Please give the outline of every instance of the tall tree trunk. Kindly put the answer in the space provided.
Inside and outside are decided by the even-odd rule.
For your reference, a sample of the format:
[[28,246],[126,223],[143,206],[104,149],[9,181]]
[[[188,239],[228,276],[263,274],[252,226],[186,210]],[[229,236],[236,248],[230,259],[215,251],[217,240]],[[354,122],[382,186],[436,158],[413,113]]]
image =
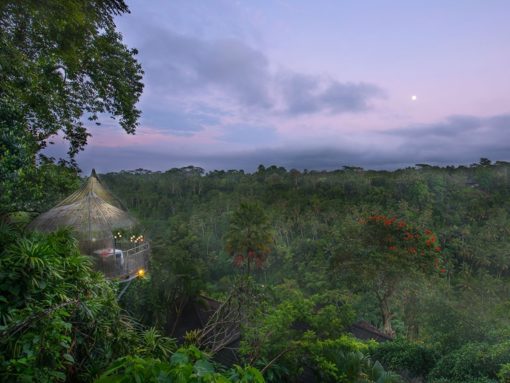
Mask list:
[[383,329],[386,334],[393,337],[395,335],[395,331],[392,329],[391,320],[393,315],[392,314],[386,305],[382,305],[381,307],[381,311],[383,322]]
[[392,327],[391,322],[393,315],[389,306],[388,300],[391,295],[388,291],[382,295],[377,292],[376,291],[376,295],[378,300],[381,317],[383,324],[383,330],[386,335],[394,337],[395,333]]

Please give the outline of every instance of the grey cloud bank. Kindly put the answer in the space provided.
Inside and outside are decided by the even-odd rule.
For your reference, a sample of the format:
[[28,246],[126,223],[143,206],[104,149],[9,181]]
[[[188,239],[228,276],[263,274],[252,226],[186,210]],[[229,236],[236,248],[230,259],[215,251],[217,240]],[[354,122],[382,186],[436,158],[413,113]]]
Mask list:
[[461,160],[468,158],[470,154],[480,156],[502,159],[510,157],[510,113],[487,117],[465,116],[452,116],[440,122],[428,124],[421,124],[385,132],[384,135],[402,141],[397,150],[405,157],[412,156],[414,152],[432,160],[435,158],[453,161],[457,158]]
[[[270,165],[274,164],[288,168],[324,170],[338,169],[345,165],[355,165],[373,169],[393,169],[425,162],[438,165],[475,163],[480,157],[486,157],[496,160],[510,160],[510,114],[482,118],[469,116],[454,116],[435,124],[422,125],[384,132],[364,133],[364,140],[371,143],[358,145],[341,143],[311,147],[296,147],[284,146],[277,148],[264,148],[226,153],[220,151],[208,154],[195,154],[180,150],[157,151],[135,147],[111,148],[95,147],[89,148],[79,156],[80,163],[85,171],[97,166],[102,171],[110,171],[143,167],[152,170],[159,170],[190,165],[200,166],[208,170],[219,169],[244,169],[252,172],[259,164]],[[236,134],[243,134],[243,129],[253,129],[256,134],[271,134],[272,130],[264,127],[231,126],[231,137],[225,137],[226,141],[236,141]]]
[[197,132],[202,131],[207,124],[217,123],[218,119],[213,117],[171,109],[170,108],[161,110],[156,109],[154,108],[146,108],[142,118],[142,123],[152,127],[160,132],[177,136],[191,136]]
[[[271,71],[268,58],[261,52],[252,48],[241,41],[230,39],[207,40],[179,34],[167,29],[148,27],[145,31],[146,37],[140,44],[140,54],[147,74],[146,80],[152,93],[151,102],[155,102],[165,96],[185,95],[190,100],[208,95],[226,97],[230,102],[245,108],[257,108],[276,112],[280,109],[290,115],[294,115],[323,112],[338,113],[360,112],[369,109],[373,100],[380,97],[384,94],[383,90],[374,84],[343,82],[321,76],[308,75],[281,70],[276,74]],[[213,105],[215,100],[209,100]]]
[[424,124],[418,124],[402,129],[398,129],[387,131],[387,134],[401,136],[452,137],[456,136],[462,138],[467,138],[470,134],[477,133],[481,135],[504,133],[510,129],[510,114],[504,114],[490,117],[482,117],[458,115],[449,117],[442,121],[436,123]]
[[147,83],[159,93],[168,94],[198,92],[202,93],[211,88],[219,88],[243,104],[252,105],[265,108],[270,106],[270,102],[267,89],[268,75],[267,68],[268,64],[265,56],[236,40],[206,41],[194,37],[181,35],[167,30],[150,28],[159,38],[148,37],[141,45],[140,49],[147,73]]
[[374,99],[383,97],[385,93],[382,89],[373,84],[361,83],[343,83],[330,79],[326,80],[316,76],[312,76],[294,73],[295,74],[287,73],[282,75],[280,84],[284,98],[286,112],[291,115],[305,114],[321,112],[337,113],[358,112],[369,110],[371,106],[369,102]]

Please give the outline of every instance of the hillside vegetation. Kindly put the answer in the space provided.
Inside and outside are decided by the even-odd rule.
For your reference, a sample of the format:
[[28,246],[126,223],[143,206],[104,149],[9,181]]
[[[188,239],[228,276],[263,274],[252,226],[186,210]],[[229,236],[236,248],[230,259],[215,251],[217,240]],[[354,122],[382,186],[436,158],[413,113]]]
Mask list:
[[[138,105],[145,84],[137,50],[126,46],[115,22],[130,10],[124,0],[38,1],[0,1],[0,382],[243,382],[306,382],[389,383],[398,381],[469,383],[510,382],[510,194],[509,163],[484,159],[468,167],[435,167],[424,164],[391,172],[348,167],[333,171],[302,171],[260,166],[252,175],[239,170],[207,172],[194,166],[154,173],[143,169],[102,175],[102,180],[139,220],[153,249],[149,270],[127,284],[109,280],[92,268],[91,258],[80,253],[75,234],[66,227],[51,233],[29,232],[26,223],[80,187],[77,154],[86,147],[92,124],[99,125],[109,117],[128,134],[136,132],[141,114]],[[47,147],[62,139],[68,144],[66,158],[49,158]],[[353,327],[367,328],[385,342],[355,338]],[[189,323],[183,313],[209,311],[204,324]],[[235,360],[218,361],[226,349]]]
[[[156,326],[171,335],[171,324],[178,312],[178,304],[200,293],[221,299],[227,297],[239,277],[249,274],[258,288],[250,319],[246,321],[240,351],[247,361],[262,367],[277,356],[271,367],[275,380],[296,377],[305,366],[316,366],[323,362],[333,366],[340,364],[314,352],[322,342],[334,342],[353,321],[364,320],[397,337],[397,341],[369,347],[363,353],[379,361],[388,369],[434,382],[475,382],[505,380],[510,360],[508,304],[510,251],[510,193],[509,164],[484,160],[469,167],[435,167],[424,165],[392,172],[348,168],[329,172],[287,170],[280,167],[260,167],[253,175],[234,170],[206,172],[194,166],[157,173],[143,170],[106,174],[101,178],[143,222],[153,243],[154,251],[152,277],[126,296],[124,304],[142,322]],[[236,250],[230,246],[233,226],[234,232],[268,230],[266,234],[238,238]],[[246,238],[255,238],[263,243],[267,233],[271,241],[260,248],[254,247]],[[337,381],[338,374],[325,372],[321,379]],[[295,323],[307,324],[298,331]]]

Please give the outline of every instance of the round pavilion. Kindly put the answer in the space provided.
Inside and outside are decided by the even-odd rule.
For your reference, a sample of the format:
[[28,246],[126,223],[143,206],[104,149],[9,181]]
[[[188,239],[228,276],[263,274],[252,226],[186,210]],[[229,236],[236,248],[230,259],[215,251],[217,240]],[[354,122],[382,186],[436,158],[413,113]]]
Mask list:
[[82,187],[48,211],[40,215],[29,224],[29,229],[44,232],[49,232],[64,227],[70,227],[75,231],[81,252],[92,257],[96,269],[102,272],[109,278],[127,279],[138,274],[143,274],[147,264],[150,251],[148,242],[146,242],[138,227],[137,221],[125,211],[121,203],[103,186],[94,169],[90,176]]

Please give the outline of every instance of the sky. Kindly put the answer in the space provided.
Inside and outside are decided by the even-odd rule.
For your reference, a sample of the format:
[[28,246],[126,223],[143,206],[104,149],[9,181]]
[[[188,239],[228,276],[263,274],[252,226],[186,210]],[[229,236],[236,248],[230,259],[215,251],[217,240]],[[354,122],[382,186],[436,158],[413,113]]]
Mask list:
[[207,169],[242,169],[252,172],[259,164],[284,166],[288,169],[338,169],[345,165],[376,169],[394,169],[420,163],[440,164],[470,164],[482,157],[498,160],[510,160],[510,24],[508,20],[510,4],[507,0],[370,0],[316,0],[312,1],[270,0],[245,1],[223,0],[127,0],[131,13],[117,18],[117,26],[128,46],[139,49],[138,58],[144,69],[145,90],[139,104],[142,114],[136,136],[126,135],[115,121],[91,128],[92,137],[86,149],[78,157],[79,166],[87,173],[93,166],[101,172],[141,168],[156,170],[192,165]]

